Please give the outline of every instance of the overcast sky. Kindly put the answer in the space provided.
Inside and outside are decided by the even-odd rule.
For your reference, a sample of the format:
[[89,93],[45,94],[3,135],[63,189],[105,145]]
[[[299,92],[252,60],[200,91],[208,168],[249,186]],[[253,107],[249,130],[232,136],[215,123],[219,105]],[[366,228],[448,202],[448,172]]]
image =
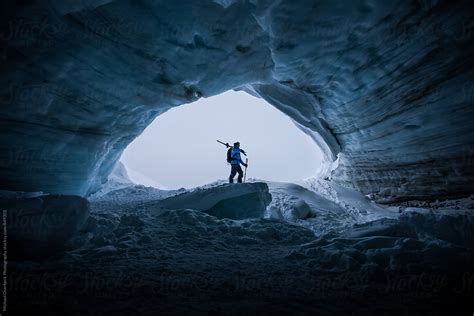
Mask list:
[[242,92],[229,91],[220,95],[208,98],[203,98],[196,102],[176,107],[161,115],[137,138],[126,148],[121,160],[130,171],[132,180],[149,185],[157,182],[170,189],[195,187],[221,179],[227,179],[230,171],[230,166],[226,161],[226,147],[216,142],[217,139],[231,144],[239,140],[242,148],[248,152],[249,164],[247,171],[247,178],[255,178],[268,180],[287,181],[303,179],[315,173],[321,161],[322,153],[315,143],[305,134],[297,128],[287,116],[263,100]]

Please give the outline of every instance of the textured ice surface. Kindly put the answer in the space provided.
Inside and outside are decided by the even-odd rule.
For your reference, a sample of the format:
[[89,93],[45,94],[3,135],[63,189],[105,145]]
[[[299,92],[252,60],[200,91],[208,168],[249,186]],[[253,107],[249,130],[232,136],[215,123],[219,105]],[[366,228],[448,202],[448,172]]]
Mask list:
[[240,89],[263,98],[288,115],[321,146],[329,163],[338,156],[338,166],[330,176],[339,183],[355,187],[381,201],[424,199],[470,194],[473,188],[473,133],[472,90],[474,46],[472,42],[472,17],[473,5],[471,1],[266,1],[262,0],[242,1],[219,0],[213,1],[115,1],[92,0],[79,3],[59,1],[8,2],[3,6],[0,27],[3,60],[0,81],[0,160],[1,166],[0,189],[54,193],[88,194],[99,189],[127,145],[157,116],[170,108],[231,89]]

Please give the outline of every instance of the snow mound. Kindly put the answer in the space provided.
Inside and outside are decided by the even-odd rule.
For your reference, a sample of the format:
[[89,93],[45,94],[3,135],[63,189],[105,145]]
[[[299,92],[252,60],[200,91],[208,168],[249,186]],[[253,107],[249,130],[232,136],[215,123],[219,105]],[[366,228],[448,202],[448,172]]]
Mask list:
[[136,185],[132,184],[132,185],[106,192],[97,193],[89,198],[92,201],[100,202],[101,200],[107,204],[118,204],[120,203],[125,204],[129,203],[151,201],[163,199],[177,194],[180,194],[187,191],[185,189],[171,190],[163,190],[152,187],[148,187],[143,185]]
[[453,270],[453,263],[458,271],[470,271],[474,257],[473,249],[474,245],[474,216],[468,213],[460,214],[437,214],[430,212],[412,212],[403,213],[397,218],[385,218],[361,224],[357,224],[338,236],[328,235],[301,246],[288,255],[288,259],[314,259],[314,269],[337,271],[358,271],[377,281],[386,281],[387,273],[393,272],[419,275],[425,272],[448,273]]
[[217,243],[224,240],[223,248],[231,247],[233,245],[260,244],[269,243],[296,244],[307,242],[314,239],[314,237],[311,231],[295,225],[290,225],[285,222],[269,219],[248,219],[242,220],[220,219],[202,212],[188,209],[181,210],[163,210],[158,213],[157,217],[162,224],[169,227],[173,227],[175,236],[179,236],[179,240],[183,242],[195,242],[199,240],[206,243],[210,240]]
[[[119,190],[126,189],[130,187],[148,187],[153,188],[157,190],[165,190],[166,188],[160,184],[152,181],[132,170],[127,168],[121,161],[118,161],[115,166],[111,173],[108,177],[106,182],[104,183],[99,191],[88,197],[94,199],[99,199],[112,192]],[[137,182],[147,184],[147,186],[143,186],[142,184],[137,184]],[[138,197],[134,194],[132,194],[133,197]],[[118,194],[121,196],[124,194]],[[154,191],[152,190],[146,190],[149,191]],[[104,198],[108,199],[109,197]]]
[[116,164],[114,168],[107,178],[107,180],[102,186],[100,190],[92,196],[101,196],[106,194],[109,192],[127,187],[133,185],[133,183],[129,177],[127,170],[123,164],[123,163],[119,161]]
[[128,175],[131,181],[136,184],[141,184],[146,186],[150,186],[155,188],[163,190],[167,190],[167,187],[160,183],[150,178],[135,170],[128,167],[127,168]]
[[[68,253],[68,257],[84,260],[88,258],[100,258],[112,256],[149,256],[151,252],[156,252],[156,256],[160,258],[173,254],[173,256],[184,256],[189,252],[193,253],[191,260],[197,262],[209,260],[218,253],[230,251],[232,249],[247,249],[252,246],[258,249],[269,245],[294,246],[314,241],[314,234],[309,229],[280,220],[260,218],[250,218],[238,220],[226,218],[221,219],[198,210],[183,208],[175,209],[161,208],[161,201],[150,203],[135,203],[135,207],[120,207],[104,209],[102,202],[93,201],[91,216],[81,230],[81,234],[72,242],[80,246]],[[265,187],[260,184],[255,184],[244,189],[244,185],[235,184],[215,189],[229,191],[229,187],[242,187],[238,191],[245,190],[250,193],[260,190],[265,193]],[[163,200],[170,204],[184,201],[188,194],[184,193],[173,198]],[[204,253],[195,253],[195,249],[201,249]],[[206,189],[207,193],[212,195],[213,190]],[[193,198],[204,196],[200,194],[193,195]],[[208,205],[205,197],[203,205]],[[237,197],[232,197],[227,200],[232,200]],[[261,209],[258,214],[264,214]]]
[[219,218],[241,219],[250,218],[259,218],[264,216],[267,206],[272,200],[267,184],[260,182],[255,183],[248,183],[226,184],[218,186],[206,188],[200,188],[159,201],[157,206],[161,208],[174,209],[192,209],[204,212]]
[[358,223],[363,223],[381,218],[392,218],[398,216],[398,208],[383,208],[367,199],[366,197],[352,189],[342,187],[332,182],[319,179],[309,179],[300,184],[273,182],[268,183],[270,192],[272,195],[272,202],[268,208],[267,217],[280,219],[295,223],[311,229],[315,234],[319,236],[327,234],[331,232],[338,234]]

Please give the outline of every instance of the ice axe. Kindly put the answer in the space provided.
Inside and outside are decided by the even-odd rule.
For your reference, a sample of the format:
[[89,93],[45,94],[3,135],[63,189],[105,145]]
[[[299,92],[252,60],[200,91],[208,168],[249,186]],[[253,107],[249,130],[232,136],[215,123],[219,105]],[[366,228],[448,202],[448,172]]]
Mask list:
[[246,174],[248,163],[248,158],[246,158],[246,164],[244,174],[244,181],[243,181],[245,184],[246,180]]

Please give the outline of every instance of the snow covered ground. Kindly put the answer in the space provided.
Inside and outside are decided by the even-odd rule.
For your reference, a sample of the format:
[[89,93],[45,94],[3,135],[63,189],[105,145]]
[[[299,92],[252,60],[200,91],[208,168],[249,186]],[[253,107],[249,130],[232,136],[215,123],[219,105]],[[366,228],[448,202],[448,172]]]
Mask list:
[[[94,314],[118,314],[149,315],[159,313],[228,314],[283,313],[314,314],[410,314],[439,312],[453,304],[472,313],[470,298],[474,293],[474,222],[473,217],[474,197],[422,205],[409,204],[386,206],[375,204],[362,194],[321,179],[308,179],[297,184],[268,182],[251,179],[248,184],[226,184],[223,180],[190,190],[169,191],[127,183],[127,177],[122,177],[121,184],[108,183],[101,192],[90,198],[90,217],[78,236],[69,243],[70,250],[40,262],[34,261],[10,262],[15,277],[10,281],[12,302],[28,302],[28,304],[11,304],[10,309],[73,315]],[[260,208],[263,200],[267,206],[259,218],[233,220],[220,213],[220,219],[205,212],[221,201],[232,201],[250,208]],[[249,192],[261,198],[248,199]],[[270,192],[271,202],[264,197]]]

